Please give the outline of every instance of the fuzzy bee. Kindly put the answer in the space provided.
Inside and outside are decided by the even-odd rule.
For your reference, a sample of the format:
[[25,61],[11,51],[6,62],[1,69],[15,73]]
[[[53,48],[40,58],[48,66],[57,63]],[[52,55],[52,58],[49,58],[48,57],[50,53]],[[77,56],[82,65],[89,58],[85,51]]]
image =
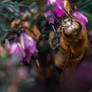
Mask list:
[[[57,30],[57,31],[59,34],[60,35],[59,40],[60,40],[58,44],[56,44],[56,45],[59,50],[56,54],[55,57],[55,65],[59,68],[65,70],[69,68],[67,67],[69,67],[73,68],[83,57],[88,46],[87,47],[88,43],[87,34],[84,29],[80,21],[79,22],[76,18],[72,17],[72,19],[68,18],[64,19],[64,20],[61,24],[60,26]],[[54,36],[54,32],[52,32],[51,31],[50,36],[49,42],[51,47],[55,47],[53,45],[53,41],[55,34]]]
[[[64,9],[66,13],[65,17],[61,18],[63,19],[62,22],[57,30],[50,33],[49,38],[49,43],[51,47],[52,48],[56,48],[57,46],[58,50],[58,51],[55,56],[55,66],[63,70],[63,71],[68,70],[71,68],[73,71],[73,69],[77,64],[77,63],[81,61],[84,56],[86,51],[88,47],[88,43],[87,32],[85,32],[85,30],[81,22],[70,14],[71,11],[70,4],[69,0],[63,0],[63,9]],[[73,4],[75,1],[76,0],[72,0]]]

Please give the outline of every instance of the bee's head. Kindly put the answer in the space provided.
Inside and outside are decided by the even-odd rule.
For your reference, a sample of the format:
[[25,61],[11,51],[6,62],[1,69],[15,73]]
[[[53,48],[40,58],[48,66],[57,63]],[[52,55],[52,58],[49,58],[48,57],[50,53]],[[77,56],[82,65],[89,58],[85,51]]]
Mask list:
[[75,19],[72,19],[72,20],[69,18],[65,19],[62,23],[63,30],[63,34],[67,39],[72,40],[76,39],[80,34],[82,27],[81,23]]

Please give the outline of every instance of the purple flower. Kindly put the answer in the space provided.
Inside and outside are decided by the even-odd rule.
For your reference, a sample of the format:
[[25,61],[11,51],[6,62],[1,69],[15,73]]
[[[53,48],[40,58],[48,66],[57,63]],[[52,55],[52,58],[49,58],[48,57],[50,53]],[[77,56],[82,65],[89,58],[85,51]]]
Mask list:
[[58,18],[62,17],[62,16],[64,13],[64,11],[62,7],[63,6],[62,1],[63,0],[48,0],[48,5],[54,5],[55,4],[56,5],[54,9],[52,10],[56,15]]
[[48,18],[47,17],[48,21],[49,24],[54,24],[54,20],[55,22],[54,17],[51,11],[48,11],[46,14],[46,15]]
[[57,18],[61,18],[64,13],[65,13],[62,7],[63,5],[62,4],[62,0],[48,0],[47,3],[49,5],[55,5],[55,7],[51,10],[46,13],[46,16],[48,19],[49,24],[54,24],[55,19],[54,18],[54,14],[55,14]]
[[36,47],[36,41],[31,37],[25,33],[22,33],[20,37],[20,43],[12,42],[14,43],[10,44],[9,49],[9,53],[13,55],[15,55],[19,54],[22,58],[23,60],[28,62],[29,63],[31,59],[32,54],[34,54],[38,52],[38,51]]
[[20,37],[20,42],[22,47],[25,52],[25,56],[24,61],[30,62],[30,61],[32,54],[39,52],[38,51],[36,47],[36,41],[31,37],[25,33],[22,33]]
[[21,57],[25,57],[25,54],[20,43],[12,42],[14,43],[10,44],[9,49],[9,53],[15,55],[19,54]]
[[86,24],[88,21],[87,17],[82,13],[78,11],[74,12],[73,11],[73,16],[74,16],[83,24],[85,31],[87,31],[86,26]]

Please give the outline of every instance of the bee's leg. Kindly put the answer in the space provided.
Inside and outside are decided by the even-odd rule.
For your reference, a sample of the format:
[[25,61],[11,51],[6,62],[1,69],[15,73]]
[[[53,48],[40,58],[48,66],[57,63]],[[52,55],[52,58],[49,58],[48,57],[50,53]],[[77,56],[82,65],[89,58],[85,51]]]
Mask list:
[[50,46],[52,49],[56,49],[57,48],[60,41],[59,36],[58,34],[57,36],[55,32],[50,32],[49,38],[49,42]]
[[60,51],[58,51],[55,56],[55,66],[60,69],[62,69],[62,67],[64,63],[65,59],[65,55]]
[[55,44],[53,44],[53,42],[55,35],[53,31],[51,33],[50,31],[49,39],[49,43],[51,48],[54,49],[55,48]]

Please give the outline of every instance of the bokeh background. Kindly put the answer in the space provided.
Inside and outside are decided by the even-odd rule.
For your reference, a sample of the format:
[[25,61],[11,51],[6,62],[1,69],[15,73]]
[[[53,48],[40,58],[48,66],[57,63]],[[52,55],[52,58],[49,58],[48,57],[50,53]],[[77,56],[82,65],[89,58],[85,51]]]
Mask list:
[[[53,51],[50,47],[48,43],[47,45],[47,41],[49,38],[49,34],[52,29],[50,25],[47,23],[47,19],[45,16],[46,12],[47,12],[52,9],[53,9],[54,6],[51,6],[47,5],[47,0],[0,0],[0,92],[92,92],[92,0],[76,0],[77,10],[81,12],[88,18],[88,22],[86,26],[87,27],[87,31],[89,42],[89,49],[82,61],[80,62],[79,63],[76,69],[76,71],[68,73],[66,72],[64,75],[61,71],[60,73],[59,70],[53,69],[53,58],[56,51]],[[32,55],[30,62],[31,63],[25,62],[21,62],[23,61],[21,56],[17,54],[18,55],[10,55],[7,50],[7,47],[8,49],[11,42],[17,41],[18,43],[20,35],[25,31],[21,24],[19,27],[11,28],[11,23],[12,21],[17,19],[21,19],[22,16],[28,12],[32,15],[30,17],[26,19],[26,20],[30,22],[30,27],[33,27],[35,24],[40,31],[42,35],[43,39],[38,41],[37,40],[38,56],[35,55],[35,56]],[[39,70],[37,66],[35,63],[36,60],[35,57],[38,57],[39,60],[41,64],[41,66]],[[59,24],[56,22],[54,23],[55,27],[57,28]],[[70,1],[71,7],[73,7],[73,4],[71,0]],[[60,21],[62,20],[57,18],[58,19],[55,20]],[[27,52],[27,55],[31,53]],[[19,49],[15,49],[18,51],[19,51]]]

